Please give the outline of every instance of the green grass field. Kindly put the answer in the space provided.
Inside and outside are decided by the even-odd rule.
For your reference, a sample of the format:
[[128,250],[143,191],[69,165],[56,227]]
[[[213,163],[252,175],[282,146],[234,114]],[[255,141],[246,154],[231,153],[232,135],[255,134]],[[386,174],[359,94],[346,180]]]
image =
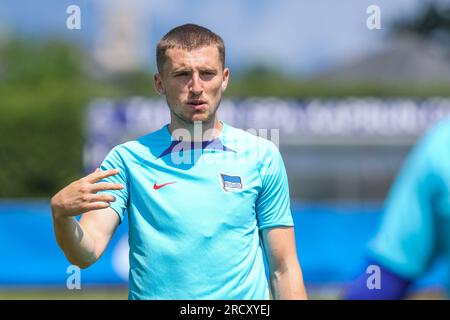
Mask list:
[[42,288],[10,289],[0,288],[0,300],[126,300],[128,295],[128,291],[127,287],[89,287],[87,288],[83,288],[79,290],[72,290],[57,288]]
[[[72,290],[57,288],[30,288],[12,289],[0,288],[0,300],[127,300],[128,289],[125,287],[87,287],[80,290]],[[315,288],[308,290],[310,299],[315,300],[334,300],[339,299],[340,289],[331,287],[329,288]],[[408,297],[408,299],[415,300],[441,300],[446,298],[443,292],[437,289],[429,289],[415,293]]]

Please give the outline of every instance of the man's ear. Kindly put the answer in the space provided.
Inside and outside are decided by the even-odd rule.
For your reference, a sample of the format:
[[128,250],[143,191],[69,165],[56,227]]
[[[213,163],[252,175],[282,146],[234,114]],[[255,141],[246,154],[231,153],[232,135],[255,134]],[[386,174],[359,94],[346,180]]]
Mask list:
[[230,73],[228,68],[224,68],[223,74],[222,91],[223,93],[226,89],[228,84],[229,76]]
[[158,73],[157,72],[154,76],[155,88],[159,95],[165,95],[166,92],[162,81],[161,75]]

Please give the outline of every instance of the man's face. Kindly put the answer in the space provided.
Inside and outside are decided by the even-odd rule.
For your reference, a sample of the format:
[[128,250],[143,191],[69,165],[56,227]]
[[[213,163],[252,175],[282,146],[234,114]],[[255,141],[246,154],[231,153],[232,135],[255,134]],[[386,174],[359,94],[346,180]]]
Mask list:
[[220,101],[221,97],[227,86],[229,75],[229,71],[227,68],[223,69],[219,56],[219,52],[216,46],[207,46],[189,51],[182,49],[175,48],[166,50],[166,60],[160,74],[155,74],[155,85],[158,92],[165,95],[167,102],[172,113],[178,118],[185,122],[192,123],[196,121],[207,122],[213,120]]

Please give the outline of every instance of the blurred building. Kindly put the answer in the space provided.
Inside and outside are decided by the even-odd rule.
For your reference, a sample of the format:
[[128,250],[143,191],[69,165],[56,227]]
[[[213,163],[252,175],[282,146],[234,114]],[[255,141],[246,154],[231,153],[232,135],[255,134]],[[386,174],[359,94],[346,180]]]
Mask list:
[[102,71],[108,74],[123,73],[139,70],[144,66],[146,60],[145,51],[145,44],[149,43],[149,39],[145,39],[146,32],[143,27],[143,18],[139,13],[138,6],[128,5],[128,3],[117,1],[112,1],[103,4],[101,11],[102,15],[100,18],[103,22],[99,24],[101,29],[98,31],[94,54],[95,60]]
[[415,84],[445,83],[450,84],[450,56],[448,48],[431,41],[421,38],[412,34],[403,33],[391,39],[390,44],[385,50],[367,56],[343,66],[326,72],[321,75],[316,79],[333,82],[351,82],[394,83],[392,82]]

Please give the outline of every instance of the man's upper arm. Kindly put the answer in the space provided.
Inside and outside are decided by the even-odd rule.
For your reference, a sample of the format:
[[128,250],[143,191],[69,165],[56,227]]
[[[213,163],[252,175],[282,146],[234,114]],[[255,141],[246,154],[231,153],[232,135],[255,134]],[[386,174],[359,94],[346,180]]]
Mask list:
[[261,191],[257,198],[255,206],[259,230],[267,228],[286,226],[293,226],[293,220],[290,209],[290,204],[288,180],[285,167],[280,153],[276,146],[271,143],[261,145],[260,149],[266,149],[260,162]]
[[124,188],[120,190],[106,190],[97,192],[100,194],[102,193],[107,194],[114,196],[116,200],[110,203],[111,208],[115,210],[116,215],[118,215],[120,219],[120,222],[124,220],[126,214],[129,198],[129,180],[127,172],[127,168],[125,164],[125,160],[123,158],[126,153],[124,148],[117,146],[110,151],[100,166],[101,170],[119,169],[118,174],[106,178],[99,182],[120,183]]
[[302,273],[298,259],[296,250],[294,228],[292,227],[277,227],[273,228],[266,228],[261,230],[264,247],[269,265],[270,275],[270,281],[272,292],[272,296],[276,299],[307,299],[307,294],[304,286]]
[[115,210],[110,207],[104,209],[96,210],[87,212],[83,214],[80,220],[80,223],[83,228],[84,232],[88,233],[90,237],[92,237],[95,243],[95,248],[97,260],[101,256],[106,248],[117,228],[120,223],[119,217]]
[[264,248],[271,272],[283,272],[287,270],[287,268],[294,266],[298,266],[298,261],[295,240],[294,227],[276,227],[274,228],[270,228],[262,229],[261,232]]

